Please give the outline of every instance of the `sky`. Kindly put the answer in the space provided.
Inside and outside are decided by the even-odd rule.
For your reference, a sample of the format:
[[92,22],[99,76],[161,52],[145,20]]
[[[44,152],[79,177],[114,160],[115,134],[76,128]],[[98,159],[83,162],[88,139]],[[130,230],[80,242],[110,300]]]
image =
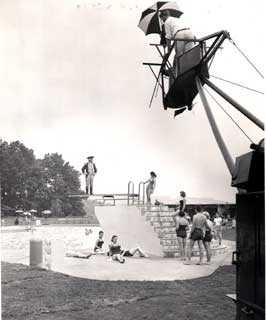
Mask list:
[[[185,190],[188,196],[217,199],[232,202],[235,197],[235,189],[230,187],[231,178],[211,131],[201,102],[197,96],[195,100],[196,104],[192,112],[187,112],[174,119],[172,111],[163,111],[160,91],[154,100],[152,108],[148,107],[154,84],[154,79],[149,69],[142,65],[143,61],[160,62],[159,56],[148,43],[160,41],[157,35],[146,36],[137,26],[141,13],[154,1],[90,0],[45,0],[0,0],[0,137],[8,142],[19,140],[34,150],[36,157],[41,158],[47,153],[58,152],[79,171],[88,156],[94,155],[98,171],[95,181],[95,193],[127,192],[128,180],[134,181],[136,192],[139,181],[147,180],[152,169],[158,176],[154,198],[161,195],[172,197],[177,196],[180,190]],[[264,69],[265,51],[259,45],[264,37],[261,24],[264,18],[263,1],[212,1],[208,0],[202,1],[184,0],[177,2],[184,13],[182,19],[193,30],[197,38],[224,29],[229,31],[233,40],[248,56],[260,70]],[[211,74],[263,91],[264,83],[231,43],[227,40],[217,54],[211,68]],[[250,142],[221,110],[210,99],[210,104],[221,132],[233,158],[249,151]],[[264,96],[212,79],[219,86],[259,118],[264,119]],[[261,131],[221,99],[217,97],[229,113],[233,116],[255,143],[264,137]],[[81,176],[82,187],[84,182]]]

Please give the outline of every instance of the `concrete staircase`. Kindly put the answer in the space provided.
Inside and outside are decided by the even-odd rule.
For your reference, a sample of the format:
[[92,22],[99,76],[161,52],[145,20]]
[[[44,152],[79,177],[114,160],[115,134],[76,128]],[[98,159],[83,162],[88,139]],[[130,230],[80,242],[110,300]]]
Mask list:
[[[142,216],[145,216],[146,221],[149,222],[154,231],[157,235],[160,240],[164,257],[175,257],[179,256],[179,249],[178,242],[176,234],[174,218],[175,212],[174,210],[170,210],[167,206],[159,205],[161,206],[147,205],[139,205],[138,207],[140,211]],[[226,252],[227,248],[226,246],[219,246],[217,242],[214,239],[211,244],[212,250],[212,255],[223,254]],[[199,252],[198,248],[195,244],[192,254],[192,256],[198,256]],[[187,245],[189,245],[189,241],[187,241]]]

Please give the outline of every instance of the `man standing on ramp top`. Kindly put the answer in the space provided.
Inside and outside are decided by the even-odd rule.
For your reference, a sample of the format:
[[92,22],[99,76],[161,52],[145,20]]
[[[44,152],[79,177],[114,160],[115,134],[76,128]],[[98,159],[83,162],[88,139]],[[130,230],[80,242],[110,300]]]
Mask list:
[[85,163],[81,170],[84,175],[85,173],[86,189],[86,194],[94,195],[93,194],[93,185],[94,177],[97,172],[97,169],[95,164],[93,161],[94,156],[90,156],[86,158],[89,160],[87,161],[89,162]]

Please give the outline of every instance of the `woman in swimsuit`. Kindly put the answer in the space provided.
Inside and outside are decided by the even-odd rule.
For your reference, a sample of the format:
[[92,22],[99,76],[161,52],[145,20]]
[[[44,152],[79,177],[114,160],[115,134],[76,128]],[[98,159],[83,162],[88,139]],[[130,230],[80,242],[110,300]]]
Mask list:
[[181,260],[185,260],[186,254],[186,245],[187,231],[189,228],[189,223],[187,219],[185,218],[185,214],[183,211],[179,211],[179,212],[178,216],[175,217],[176,231],[176,233],[180,250],[180,256]]
[[180,191],[180,198],[181,198],[179,202],[179,211],[180,211],[184,212],[186,207],[186,193],[184,191]]
[[146,190],[147,202],[150,203],[151,203],[151,195],[154,191],[156,184],[156,180],[157,174],[156,176],[155,172],[151,171],[150,174],[150,179],[149,179],[145,182],[143,183],[147,184]]
[[139,254],[140,257],[148,257],[140,247],[138,247],[127,250],[122,249],[121,245],[118,242],[118,237],[117,235],[113,235],[111,239],[111,243],[109,245],[109,254],[112,258],[113,260],[118,261],[121,263],[124,263],[125,261],[124,257],[131,257],[135,255],[135,254]]

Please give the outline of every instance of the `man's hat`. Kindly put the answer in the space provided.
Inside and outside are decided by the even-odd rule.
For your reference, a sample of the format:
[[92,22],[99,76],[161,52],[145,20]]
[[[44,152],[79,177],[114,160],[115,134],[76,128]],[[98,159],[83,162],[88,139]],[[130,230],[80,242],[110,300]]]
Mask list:
[[87,159],[93,159],[95,157],[93,156],[88,156]]

